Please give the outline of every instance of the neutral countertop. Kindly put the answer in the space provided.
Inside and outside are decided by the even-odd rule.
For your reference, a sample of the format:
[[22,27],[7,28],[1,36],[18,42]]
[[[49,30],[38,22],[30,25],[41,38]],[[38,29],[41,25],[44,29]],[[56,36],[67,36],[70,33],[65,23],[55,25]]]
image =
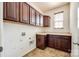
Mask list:
[[71,36],[71,33],[64,33],[52,32],[47,32],[43,33],[45,32],[39,32],[41,33],[36,33],[40,35],[45,35],[49,34],[54,35],[62,35]]

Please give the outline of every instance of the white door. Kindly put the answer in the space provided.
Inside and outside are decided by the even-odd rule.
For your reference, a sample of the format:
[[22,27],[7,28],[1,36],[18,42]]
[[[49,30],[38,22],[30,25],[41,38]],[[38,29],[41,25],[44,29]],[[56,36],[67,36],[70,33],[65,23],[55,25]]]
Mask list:
[[0,2],[0,55],[1,57],[1,53],[2,47],[1,49],[2,45],[2,43],[1,45],[2,41],[2,33],[3,21],[3,4],[4,3]]
[[2,36],[1,38],[2,34],[1,29],[2,31],[1,26],[1,20],[0,22],[0,57],[1,55],[1,44]]
[[78,2],[74,2],[70,4],[70,27],[72,35],[72,52],[71,53],[72,57],[74,57],[79,56],[79,27],[78,25],[79,21],[78,23],[79,18],[77,17],[79,17],[78,13],[79,3]]
[[[0,47],[1,45],[1,21],[0,23]],[[0,51],[0,55],[1,57],[1,53]]]

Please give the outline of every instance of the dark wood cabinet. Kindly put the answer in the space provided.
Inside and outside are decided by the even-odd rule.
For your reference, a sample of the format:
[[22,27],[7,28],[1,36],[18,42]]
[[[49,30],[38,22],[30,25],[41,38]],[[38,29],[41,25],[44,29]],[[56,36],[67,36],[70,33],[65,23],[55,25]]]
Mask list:
[[35,15],[35,11],[36,12],[34,8],[30,7],[30,24],[35,25],[35,20],[36,22],[35,17],[36,19]]
[[55,38],[54,40],[52,35],[48,35],[48,39],[49,43],[48,41],[48,46],[54,48],[55,46]]
[[70,53],[71,51],[71,36],[61,35],[54,35],[48,34],[46,35],[36,35],[36,44],[37,48],[44,49],[47,47],[53,48],[64,51]]
[[49,27],[50,23],[50,17],[48,16],[43,16],[43,26],[45,27]]
[[50,23],[49,25],[50,19],[50,17],[48,16],[44,16],[41,14],[37,12],[36,13],[36,26],[49,27]]
[[30,18],[29,14],[29,10],[30,6],[26,3],[24,2],[20,2],[20,22],[27,23],[28,25],[30,21],[29,16]]
[[49,16],[44,16],[46,15],[43,16],[42,14],[35,10],[35,9],[25,2],[4,2],[3,5],[3,19],[5,20],[14,21],[22,23],[29,24],[37,26],[48,27],[49,25],[50,20],[49,22]]
[[37,48],[44,49],[46,48],[47,44],[46,35],[36,35],[36,44]]
[[52,48],[54,48],[68,52],[71,52],[71,36],[67,36],[59,35],[48,35],[48,39],[49,37],[48,42],[48,46]]
[[3,5],[3,16],[4,20],[10,20],[15,21],[19,21],[19,2],[4,2]]
[[63,36],[61,41],[62,43],[61,42],[61,47],[63,51],[71,52],[71,36]]

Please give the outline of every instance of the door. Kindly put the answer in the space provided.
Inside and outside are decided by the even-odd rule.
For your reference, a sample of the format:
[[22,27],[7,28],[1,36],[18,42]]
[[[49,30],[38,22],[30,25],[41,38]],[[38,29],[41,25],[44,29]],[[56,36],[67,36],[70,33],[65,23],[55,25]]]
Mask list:
[[40,35],[36,35],[36,44],[37,48],[41,48],[42,50],[42,47],[44,43],[43,44],[44,37]]
[[70,52],[70,46],[71,48],[70,43],[71,45],[69,37],[64,36],[61,38],[61,41],[60,45],[61,43],[60,49],[67,52]]
[[45,49],[47,43],[44,42],[46,42],[45,37],[47,36],[43,35],[36,35],[36,44],[37,48],[44,49]]
[[40,16],[39,12],[36,12],[36,26],[39,26],[40,24]]
[[19,2],[4,2],[3,6],[4,4],[3,10],[4,8],[3,12],[4,11],[3,15],[4,14],[3,16],[5,20],[6,20],[19,21]]
[[2,38],[2,23],[0,19],[0,57],[1,55],[2,50],[1,52],[1,47],[2,45],[1,46]]
[[29,5],[26,3],[22,2],[21,4],[20,2],[20,22],[26,23],[29,24]]
[[2,39],[3,27],[3,4],[4,3],[0,2],[0,58],[2,55]]
[[49,25],[49,21],[50,17],[48,16],[43,16],[43,21],[44,19],[43,25],[44,27],[48,27]]
[[30,8],[30,24],[35,25],[35,8],[34,10],[31,6]]
[[0,21],[0,57],[2,55],[3,49],[3,44],[2,46],[3,40],[3,22],[1,18]]
[[49,38],[48,43],[48,47],[55,48],[55,45],[56,37],[52,35],[49,35],[48,38]]
[[72,35],[72,51],[71,56],[78,56],[79,58],[79,29],[78,25],[79,15],[79,8],[78,10],[79,6],[79,3],[75,2],[76,3],[71,3],[70,6],[70,27]]
[[43,26],[43,15],[40,14],[40,18],[39,16],[40,20],[40,26]]
[[61,36],[57,35],[53,37],[57,38],[55,40],[55,48],[61,50],[61,44],[62,42],[61,43],[61,39],[62,41]]

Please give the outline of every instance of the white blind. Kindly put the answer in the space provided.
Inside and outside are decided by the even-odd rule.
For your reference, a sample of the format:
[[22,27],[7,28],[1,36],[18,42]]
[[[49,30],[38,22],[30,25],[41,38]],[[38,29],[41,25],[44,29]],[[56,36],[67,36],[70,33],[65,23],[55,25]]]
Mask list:
[[64,21],[63,16],[63,12],[61,12],[54,15],[54,28],[63,28],[63,19]]

